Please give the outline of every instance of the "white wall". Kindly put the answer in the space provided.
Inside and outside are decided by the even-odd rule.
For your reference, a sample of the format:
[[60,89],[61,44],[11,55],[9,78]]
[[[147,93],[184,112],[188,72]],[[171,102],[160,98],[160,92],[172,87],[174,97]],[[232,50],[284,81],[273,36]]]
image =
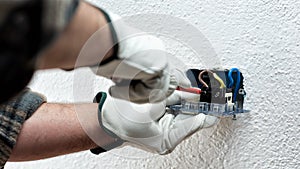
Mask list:
[[[164,156],[153,155],[133,148],[128,148],[117,150],[97,156],[84,152],[35,162],[17,163],[9,163],[5,168],[12,169],[23,168],[46,169],[77,169],[81,168],[90,169],[103,168],[108,169],[171,168],[228,168],[232,169],[241,168],[300,168],[300,115],[299,111],[300,81],[299,57],[300,51],[300,1],[294,0],[251,0],[217,0],[213,1],[205,0],[198,1],[194,0],[146,0],[142,1],[136,0],[99,0],[105,8],[125,16],[140,13],[153,13],[166,14],[183,19],[197,27],[211,43],[224,67],[238,66],[243,72],[245,77],[247,96],[245,107],[251,109],[251,113],[239,116],[237,122],[230,119],[223,120],[215,127],[201,131],[182,143],[172,154]],[[71,102],[73,98],[73,73],[67,73],[57,70],[46,72],[39,72],[31,85],[33,89],[45,94],[49,101],[60,102]],[[93,90],[86,89],[86,82],[82,82],[82,101],[89,101],[96,90],[107,87],[110,83],[102,78],[97,78],[96,83],[100,86],[93,86]],[[188,60],[191,56],[190,51],[181,45],[167,44],[170,50]],[[79,70],[79,75],[85,75],[87,81],[93,81],[91,72],[87,70]],[[187,62],[187,65],[194,66],[198,63]]]

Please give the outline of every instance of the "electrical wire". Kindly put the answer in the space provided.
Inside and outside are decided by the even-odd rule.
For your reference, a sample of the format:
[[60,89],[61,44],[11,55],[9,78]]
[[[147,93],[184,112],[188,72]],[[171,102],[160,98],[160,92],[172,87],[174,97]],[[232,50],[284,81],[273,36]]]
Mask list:
[[201,72],[200,73],[198,77],[199,80],[201,84],[203,84],[207,89],[209,87],[206,82],[204,82],[203,78],[202,80],[202,76],[205,72],[209,73],[207,72],[214,73],[212,71],[208,70],[204,70]]
[[176,90],[187,92],[197,94],[201,94],[202,90],[201,92],[201,89],[197,88],[187,88],[177,87]]
[[229,70],[228,77],[230,82],[229,84],[229,88],[232,88],[233,86],[234,81],[232,77],[232,74],[235,70],[237,73],[237,79],[236,83],[235,88],[233,99],[233,101],[236,101],[236,99],[238,92],[240,85],[239,87],[240,83],[240,79],[241,81],[240,77],[240,73],[239,69],[235,68],[233,68]]
[[226,87],[222,79],[215,73],[209,70],[204,70],[199,74],[198,78],[201,84],[202,84],[207,88],[209,87],[205,81],[204,83],[204,79],[203,81],[202,76],[205,72],[213,74],[213,77],[220,83],[220,87],[221,89]]
[[220,88],[223,89],[221,88],[226,88],[226,87],[222,79],[215,73],[213,73],[214,78],[220,83]]

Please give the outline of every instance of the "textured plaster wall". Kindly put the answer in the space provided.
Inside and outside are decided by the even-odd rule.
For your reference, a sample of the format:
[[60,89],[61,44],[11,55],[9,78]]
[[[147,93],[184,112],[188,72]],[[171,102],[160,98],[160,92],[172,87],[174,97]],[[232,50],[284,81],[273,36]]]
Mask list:
[[[84,152],[33,162],[7,164],[8,169],[26,168],[43,169],[56,169],[60,168],[69,169],[81,168],[90,169],[102,168],[109,169],[114,168],[118,169],[145,168],[224,168],[228,169],[247,168],[300,168],[300,106],[299,102],[300,92],[300,57],[300,1],[294,0],[217,0],[213,1],[205,0],[159,0],[117,0],[111,1],[107,0],[95,1],[104,7],[124,16],[139,13],[153,13],[166,14],[183,19],[197,27],[211,43],[224,67],[238,66],[243,72],[245,77],[245,86],[248,94],[245,107],[252,110],[251,113],[239,116],[237,122],[230,119],[224,119],[215,127],[201,131],[182,143],[172,154],[164,156],[153,155],[133,148],[126,148],[95,156],[88,152]],[[73,78],[74,72],[65,72],[57,70],[38,72],[31,85],[33,89],[45,94],[50,102],[71,102],[73,98]],[[86,79],[81,83],[82,96],[81,101],[89,101],[96,90],[107,88],[111,83],[101,78],[97,78],[94,83],[98,85],[92,90],[83,87],[87,81],[93,81],[92,74],[89,70],[82,69],[77,71],[80,75],[84,75]],[[197,62],[183,45],[166,44],[170,51],[188,60],[187,65],[196,66]]]

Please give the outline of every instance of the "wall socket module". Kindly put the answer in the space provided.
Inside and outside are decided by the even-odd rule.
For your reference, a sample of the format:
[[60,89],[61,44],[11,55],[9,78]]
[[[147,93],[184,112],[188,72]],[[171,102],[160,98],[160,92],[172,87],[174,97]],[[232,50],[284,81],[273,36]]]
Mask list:
[[194,115],[202,113],[208,115],[210,115],[220,117],[234,117],[235,119],[235,115],[241,113],[246,113],[250,111],[238,108],[235,103],[229,104],[219,104],[215,103],[199,102],[186,102],[184,101],[180,104],[182,105],[171,105],[170,108],[172,113],[177,114],[179,113],[186,114]]
[[244,88],[243,82],[244,78],[241,72],[236,68],[231,69],[219,70],[205,70],[191,69],[187,71],[187,76],[191,82],[194,88],[199,88],[201,92],[199,95],[199,102],[191,102],[184,100],[182,100],[181,104],[176,105],[172,105],[169,107],[171,112],[174,114],[182,113],[183,114],[197,114],[201,113],[214,116],[221,117],[233,117],[233,119],[236,119],[236,114],[250,112],[243,109],[244,99],[246,95]]

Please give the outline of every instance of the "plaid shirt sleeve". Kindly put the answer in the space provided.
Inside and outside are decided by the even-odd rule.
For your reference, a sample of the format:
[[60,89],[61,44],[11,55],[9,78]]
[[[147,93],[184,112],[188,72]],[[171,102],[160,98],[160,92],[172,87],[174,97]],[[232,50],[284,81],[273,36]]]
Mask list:
[[26,89],[20,93],[20,94],[9,101],[5,103],[0,105],[0,168],[3,168],[9,157],[15,144],[16,144],[17,138],[21,130],[23,123],[38,109],[40,105],[46,101],[45,97],[37,93],[33,92],[29,89]]

